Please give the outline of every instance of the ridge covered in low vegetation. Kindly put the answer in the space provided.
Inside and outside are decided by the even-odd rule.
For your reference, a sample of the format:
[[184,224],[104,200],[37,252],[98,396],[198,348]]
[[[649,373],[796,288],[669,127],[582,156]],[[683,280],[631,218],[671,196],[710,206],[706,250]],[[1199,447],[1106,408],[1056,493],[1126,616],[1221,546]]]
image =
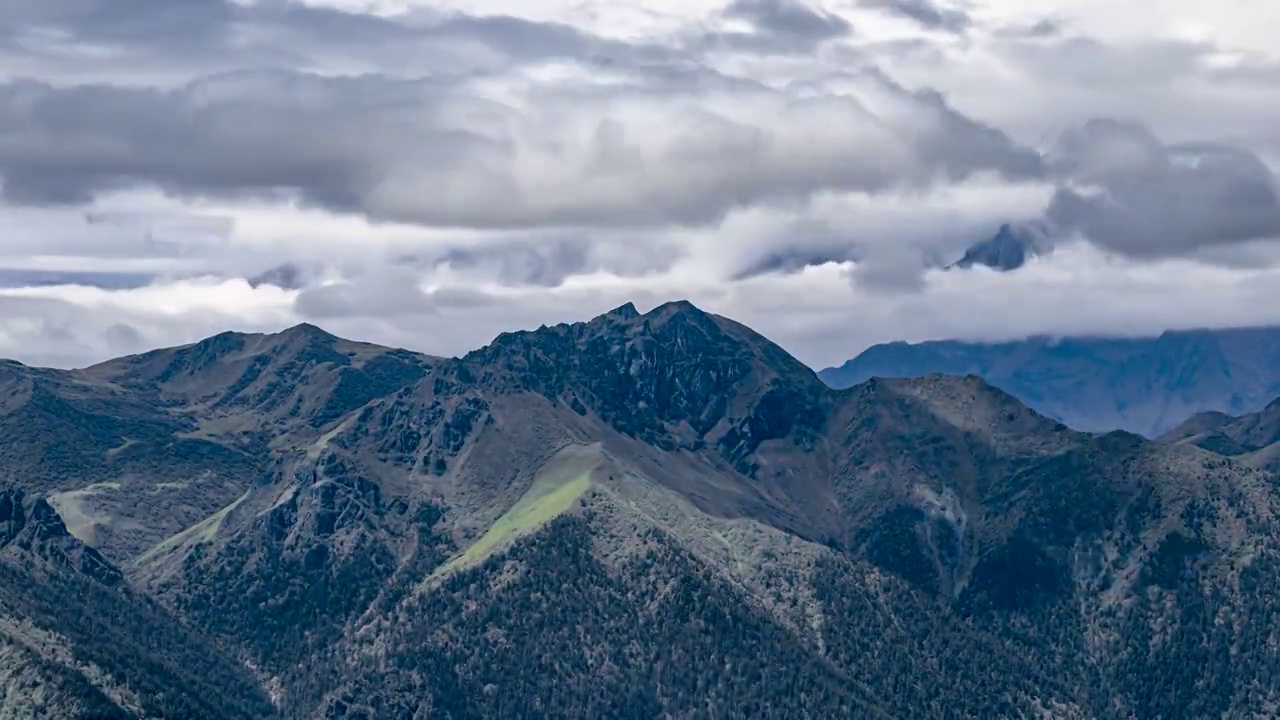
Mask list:
[[1070,429],[972,375],[876,379],[836,391],[766,338],[684,302],[640,313],[630,304],[585,323],[507,334],[461,359],[437,358],[340,340],[308,325],[272,335],[227,335],[71,372],[0,365],[0,458],[5,462],[0,511],[0,701],[14,717],[553,718],[1053,717],[1058,718],[1265,717],[1280,711],[1280,671],[1273,651],[1280,593],[1280,486],[1269,468],[1188,438],[1216,432],[1250,448],[1253,436],[1224,421],[1157,443],[1123,431],[1093,436]]

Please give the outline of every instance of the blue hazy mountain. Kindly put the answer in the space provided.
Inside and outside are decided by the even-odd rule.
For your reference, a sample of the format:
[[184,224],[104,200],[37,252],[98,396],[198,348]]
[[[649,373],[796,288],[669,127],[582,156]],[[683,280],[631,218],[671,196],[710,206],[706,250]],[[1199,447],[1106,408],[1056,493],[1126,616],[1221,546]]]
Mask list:
[[1155,437],[1199,413],[1214,412],[1236,415],[1259,411],[1280,394],[1280,327],[1219,330],[1172,331],[1150,338],[1035,337],[1015,342],[985,343],[934,341],[912,344],[898,342],[874,346],[839,367],[821,371],[822,379],[835,388],[850,387],[873,377],[917,377],[935,373],[958,375],[975,374],[1023,401],[1032,408],[1076,429],[1094,432],[1120,429]]

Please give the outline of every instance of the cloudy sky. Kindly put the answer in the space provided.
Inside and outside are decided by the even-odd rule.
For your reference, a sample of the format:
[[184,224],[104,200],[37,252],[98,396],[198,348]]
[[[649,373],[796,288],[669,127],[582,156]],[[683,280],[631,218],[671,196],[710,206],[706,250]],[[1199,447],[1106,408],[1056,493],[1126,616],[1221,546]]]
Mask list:
[[[464,353],[506,330],[587,318],[630,300],[643,309],[677,297],[748,323],[814,366],[836,364],[875,342],[955,337],[992,340],[1038,333],[1152,334],[1173,327],[1280,323],[1280,50],[1274,42],[1280,3],[1258,0],[677,0],[6,0],[0,4],[0,356],[61,367],[193,340],[224,330],[272,331],[306,320],[344,336],[443,354]],[[1046,252],[1013,272],[945,267],[1006,223],[1037,230]]]

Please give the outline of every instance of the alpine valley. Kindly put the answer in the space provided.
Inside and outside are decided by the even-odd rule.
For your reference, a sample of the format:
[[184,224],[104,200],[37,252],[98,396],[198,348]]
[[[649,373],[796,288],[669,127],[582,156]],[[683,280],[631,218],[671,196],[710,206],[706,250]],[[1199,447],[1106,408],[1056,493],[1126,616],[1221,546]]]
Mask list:
[[67,372],[0,363],[0,718],[446,718],[1265,718],[1280,714],[1280,492],[1268,458],[1279,436],[1270,417],[1201,416],[1159,442],[1121,431],[1089,435],[1037,414],[974,375],[878,379],[834,390],[776,345],[737,323],[677,301],[642,314],[629,304],[587,322],[508,334],[461,358],[439,358],[342,340],[306,324],[275,335],[232,334]]

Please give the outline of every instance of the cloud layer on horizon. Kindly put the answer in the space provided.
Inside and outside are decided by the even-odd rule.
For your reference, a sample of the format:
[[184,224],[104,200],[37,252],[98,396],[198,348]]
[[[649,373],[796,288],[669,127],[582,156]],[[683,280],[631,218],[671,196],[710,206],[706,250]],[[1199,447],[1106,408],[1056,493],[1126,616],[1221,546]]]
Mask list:
[[[0,9],[0,190],[0,355],[40,364],[76,365],[232,329],[274,330],[306,319],[348,336],[445,354],[465,352],[504,330],[583,318],[633,299],[642,307],[680,296],[753,325],[813,365],[835,364],[873,342],[944,337],[1006,338],[1038,333],[1155,333],[1167,328],[1280,322],[1280,157],[1280,59],[1257,25],[1280,20],[1280,10],[1254,6],[1252,23],[1210,12],[1191,0],[1158,0],[1145,16],[1095,0],[1055,0],[1034,13],[1009,0],[743,0],[639,4],[456,0],[451,3],[256,0],[17,0]],[[1006,222],[1033,220],[1055,228],[1055,250],[1014,273],[941,269]]]

